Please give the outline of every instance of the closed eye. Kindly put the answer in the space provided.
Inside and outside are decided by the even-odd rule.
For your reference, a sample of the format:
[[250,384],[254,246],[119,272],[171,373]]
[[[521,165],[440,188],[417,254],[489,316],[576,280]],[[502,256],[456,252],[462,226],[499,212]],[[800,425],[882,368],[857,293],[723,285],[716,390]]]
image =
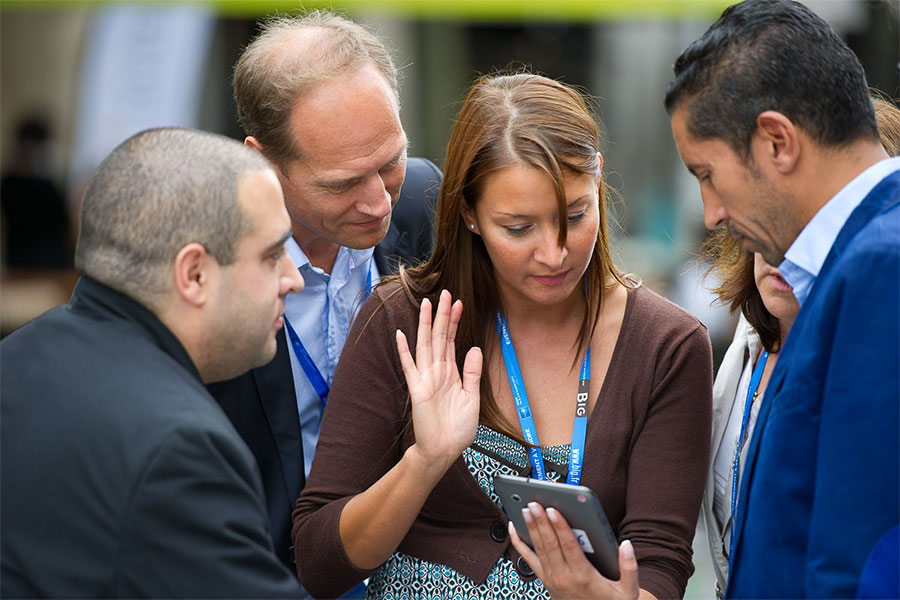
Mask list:
[[504,227],[509,233],[515,236],[519,236],[525,234],[530,228],[530,226],[524,226],[512,227],[508,226]]
[[577,223],[583,219],[586,215],[586,209],[578,213],[569,215],[568,217],[568,221],[571,225]]

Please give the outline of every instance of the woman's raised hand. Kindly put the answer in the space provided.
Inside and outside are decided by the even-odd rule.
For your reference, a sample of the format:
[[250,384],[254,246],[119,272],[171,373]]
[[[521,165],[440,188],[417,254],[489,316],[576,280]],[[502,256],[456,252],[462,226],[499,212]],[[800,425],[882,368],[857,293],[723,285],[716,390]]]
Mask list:
[[415,361],[411,355],[405,334],[398,329],[396,336],[398,352],[411,398],[412,418],[416,440],[414,448],[430,467],[439,468],[442,474],[474,439],[479,416],[479,387],[482,369],[482,353],[478,347],[471,348],[465,357],[462,379],[456,362],[455,337],[463,306],[459,299],[451,305],[451,294],[445,290],[440,295],[437,311],[432,324],[432,307],[429,299],[423,299],[420,309]]

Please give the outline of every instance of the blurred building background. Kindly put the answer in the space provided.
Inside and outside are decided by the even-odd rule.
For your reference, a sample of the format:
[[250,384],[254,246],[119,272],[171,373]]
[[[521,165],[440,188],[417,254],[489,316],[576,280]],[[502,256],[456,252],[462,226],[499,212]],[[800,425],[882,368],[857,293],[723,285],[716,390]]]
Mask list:
[[[116,144],[145,127],[172,125],[195,127],[242,139],[230,91],[231,67],[265,15],[297,11],[301,1],[111,2],[4,0],[0,5],[0,163],[4,176],[0,298],[0,333],[4,334],[56,304],[66,301],[76,278],[70,266],[80,197],[92,169]],[[440,166],[452,123],[467,87],[478,74],[519,65],[583,87],[595,96],[604,132],[605,174],[618,193],[610,199],[617,222],[615,250],[620,267],[641,277],[651,287],[697,314],[709,326],[719,357],[731,338],[734,320],[721,309],[712,306],[700,280],[696,252],[705,234],[698,185],[678,160],[662,100],[675,57],[713,22],[730,1],[716,0],[304,0],[304,8],[332,7],[372,26],[392,43],[402,75],[402,118],[410,140],[410,155],[426,156]],[[900,96],[900,0],[809,0],[808,4],[834,26],[860,58],[871,84],[893,98]],[[691,581],[688,597],[700,598],[713,596],[706,545],[696,546],[698,573]]]
[[[662,100],[674,58],[712,22],[729,2],[720,0],[338,0],[327,2],[306,0],[304,8],[332,7],[374,27],[393,44],[402,74],[402,118],[410,140],[410,154],[426,156],[441,166],[450,128],[466,88],[477,74],[519,65],[585,88],[595,96],[604,129],[605,172],[618,194],[610,198],[617,221],[616,250],[620,267],[639,276],[650,286],[697,313],[707,323],[717,343],[730,338],[732,319],[713,307],[699,283],[694,257],[704,233],[698,187],[677,158]],[[3,332],[66,298],[74,278],[65,268],[77,230],[78,203],[88,176],[104,155],[132,133],[150,126],[177,125],[201,128],[241,139],[230,91],[231,67],[265,14],[295,12],[302,3],[280,0],[185,2],[88,2],[41,0],[4,0],[0,6],[0,163],[4,173],[41,181],[42,200],[14,201],[13,192],[5,192],[1,249],[5,280],[26,283],[4,286],[0,312]],[[863,62],[871,85],[894,97],[899,95],[897,68],[900,52],[899,0],[810,0],[810,4],[844,36]],[[39,139],[20,139],[27,123],[39,125]],[[53,261],[28,248],[58,245]],[[35,285],[38,293],[19,298],[19,292]],[[57,273],[48,284],[45,269]]]

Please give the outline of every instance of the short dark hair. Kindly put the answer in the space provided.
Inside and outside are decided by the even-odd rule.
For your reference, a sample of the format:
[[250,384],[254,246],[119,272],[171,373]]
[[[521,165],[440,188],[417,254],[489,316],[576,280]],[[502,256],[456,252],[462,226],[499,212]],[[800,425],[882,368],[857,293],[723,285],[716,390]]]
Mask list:
[[272,166],[263,156],[232,139],[206,132],[174,128],[160,128],[141,132],[124,141],[106,157],[95,172],[85,193],[81,213],[81,226],[75,256],[75,266],[82,273],[132,298],[153,309],[159,296],[167,290],[167,277],[177,254],[187,243],[200,242],[221,266],[234,262],[240,237],[253,226],[244,216],[238,200],[238,186],[241,178],[256,172],[271,170]]
[[667,85],[665,105],[670,116],[681,104],[687,107],[687,129],[697,139],[721,138],[740,156],[747,158],[758,115],[767,110],[774,110],[783,114],[821,145],[838,146],[863,138],[878,139],[878,131],[863,69],[856,56],[827,23],[801,3],[783,0],[747,0],[727,8],[716,22],[678,57],[674,66],[675,78]]

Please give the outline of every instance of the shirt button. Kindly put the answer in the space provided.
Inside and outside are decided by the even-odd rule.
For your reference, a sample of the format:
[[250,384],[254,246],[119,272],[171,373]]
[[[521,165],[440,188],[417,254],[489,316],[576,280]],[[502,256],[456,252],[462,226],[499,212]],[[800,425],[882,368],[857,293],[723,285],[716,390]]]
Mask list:
[[519,556],[516,562],[516,569],[520,575],[524,578],[531,578],[535,576],[535,573],[525,559],[521,556]]
[[490,534],[493,540],[497,542],[502,542],[506,541],[508,535],[506,526],[502,520],[498,520],[493,522],[490,529]]

